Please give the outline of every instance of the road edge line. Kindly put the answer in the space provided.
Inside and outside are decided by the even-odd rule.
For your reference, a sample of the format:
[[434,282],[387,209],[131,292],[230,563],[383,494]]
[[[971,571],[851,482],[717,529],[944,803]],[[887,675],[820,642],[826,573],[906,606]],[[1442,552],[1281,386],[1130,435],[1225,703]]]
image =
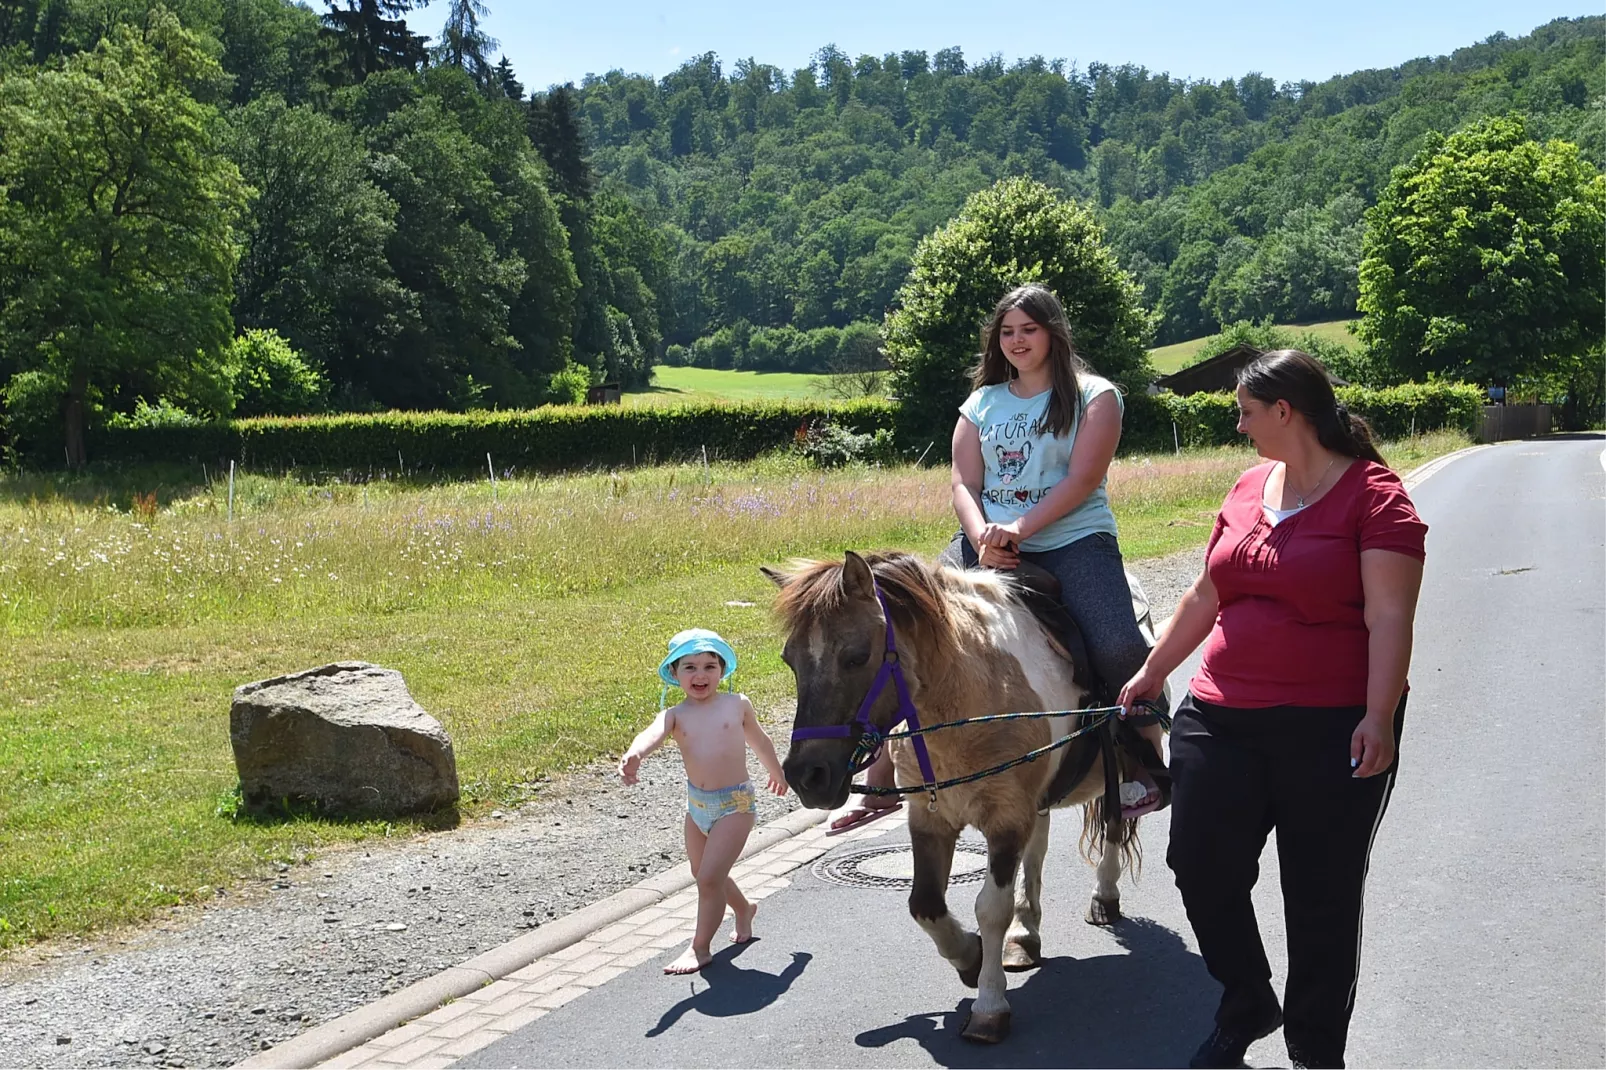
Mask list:
[[[677,865],[567,915],[537,931],[527,933],[311,1029],[235,1064],[239,1068],[282,1068],[286,1070],[307,1070],[353,1049],[413,1019],[432,1012],[447,1001],[467,995],[640,910],[693,885],[696,881],[684,865]],[[829,811],[799,809],[753,830],[739,858],[744,859],[803,833],[827,819]]]
[[1483,443],[1460,449],[1433,459],[1416,468],[1402,477],[1402,481],[1407,491],[1410,491],[1454,461],[1468,455],[1494,447],[1495,443]]

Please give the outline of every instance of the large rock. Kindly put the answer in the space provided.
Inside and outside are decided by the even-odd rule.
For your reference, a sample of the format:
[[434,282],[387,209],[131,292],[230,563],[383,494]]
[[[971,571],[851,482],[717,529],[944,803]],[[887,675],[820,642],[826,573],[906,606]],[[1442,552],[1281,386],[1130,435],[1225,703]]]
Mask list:
[[317,803],[324,813],[354,816],[385,816],[425,811],[455,803],[460,796],[452,743],[441,725],[413,700],[399,672],[363,662],[340,662],[297,673],[242,685],[234,691],[230,721],[231,738],[245,805],[254,810],[284,801]]

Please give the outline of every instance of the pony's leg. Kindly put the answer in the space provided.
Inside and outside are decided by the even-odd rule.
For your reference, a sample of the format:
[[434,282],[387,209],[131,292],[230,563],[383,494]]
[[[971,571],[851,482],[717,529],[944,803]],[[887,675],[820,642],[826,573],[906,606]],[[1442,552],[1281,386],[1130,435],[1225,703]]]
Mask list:
[[959,973],[962,983],[971,987],[976,986],[981,966],[981,950],[978,935],[966,931],[947,909],[946,896],[954,849],[960,830],[925,824],[923,810],[917,807],[911,815],[909,824],[913,853],[913,884],[909,900],[910,914],[933,940],[939,952]]
[[1048,845],[1050,821],[1048,813],[1038,816],[1023,857],[1020,880],[1015,895],[1014,922],[1007,933],[1003,954],[1003,965],[1005,970],[1024,970],[1034,968],[1041,961],[1041,942],[1040,938],[1042,871]]
[[1118,883],[1122,870],[1122,852],[1119,842],[1119,835],[1112,835],[1112,829],[1120,828],[1117,823],[1105,823],[1100,834],[1102,838],[1101,854],[1096,869],[1096,885],[1086,919],[1091,924],[1104,926],[1112,925],[1121,920],[1120,899]]
[[994,1044],[1007,1036],[1010,1026],[1010,1007],[1006,997],[1007,981],[1002,962],[1003,942],[1014,913],[1016,875],[1021,863],[1023,845],[1031,836],[1014,830],[995,830],[988,834],[988,871],[976,900],[976,911],[981,938],[982,962],[977,995],[962,1035],[966,1039]]

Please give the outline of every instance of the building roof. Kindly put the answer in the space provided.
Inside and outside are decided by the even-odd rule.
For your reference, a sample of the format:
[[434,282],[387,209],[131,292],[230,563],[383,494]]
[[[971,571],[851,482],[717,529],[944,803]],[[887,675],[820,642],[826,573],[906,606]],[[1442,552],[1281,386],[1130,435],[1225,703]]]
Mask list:
[[1238,372],[1251,361],[1262,355],[1262,351],[1248,344],[1240,343],[1213,357],[1156,380],[1155,385],[1158,389],[1169,390],[1178,395],[1188,395],[1201,392],[1230,391],[1236,389]]
[[[1156,380],[1153,386],[1158,390],[1168,390],[1180,396],[1203,392],[1230,392],[1236,389],[1239,371],[1265,352],[1245,343],[1240,343],[1213,357]],[[1346,386],[1348,382],[1328,370],[1328,377],[1333,386]]]

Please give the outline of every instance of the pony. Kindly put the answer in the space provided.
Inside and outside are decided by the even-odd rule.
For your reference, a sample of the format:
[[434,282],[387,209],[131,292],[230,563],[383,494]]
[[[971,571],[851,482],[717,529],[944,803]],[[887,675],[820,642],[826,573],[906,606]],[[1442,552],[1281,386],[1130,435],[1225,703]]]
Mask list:
[[[1034,609],[1029,592],[1007,574],[927,565],[907,554],[846,552],[843,562],[795,562],[790,570],[761,570],[780,588],[775,607],[785,635],[783,659],[795,675],[797,697],[793,742],[782,767],[788,783],[807,807],[835,809],[848,798],[858,745],[848,727],[888,661],[899,666],[924,727],[1001,712],[1078,710],[1089,693],[1066,644]],[[1122,821],[1105,793],[1108,771],[1099,769],[1100,741],[1089,734],[1044,756],[972,782],[910,797],[908,825],[913,849],[913,880],[908,910],[966,986],[979,989],[961,1035],[970,1040],[996,1044],[1011,1028],[1005,971],[1030,969],[1041,963],[1041,887],[1052,806],[1083,804],[1083,856],[1096,866],[1096,884],[1086,919],[1107,926],[1120,919],[1118,881],[1123,869],[1141,859],[1135,821]],[[957,726],[925,735],[931,769],[938,781],[967,776],[1008,762],[1070,733],[1078,718],[1069,711],[1061,716]],[[975,904],[978,932],[970,932],[948,912],[945,898],[957,839],[966,826],[976,827],[987,840],[987,871]],[[899,786],[926,784],[909,739],[890,742]],[[869,723],[884,732],[899,718],[897,689],[884,686],[865,712]],[[1134,760],[1121,753],[1123,768]]]

